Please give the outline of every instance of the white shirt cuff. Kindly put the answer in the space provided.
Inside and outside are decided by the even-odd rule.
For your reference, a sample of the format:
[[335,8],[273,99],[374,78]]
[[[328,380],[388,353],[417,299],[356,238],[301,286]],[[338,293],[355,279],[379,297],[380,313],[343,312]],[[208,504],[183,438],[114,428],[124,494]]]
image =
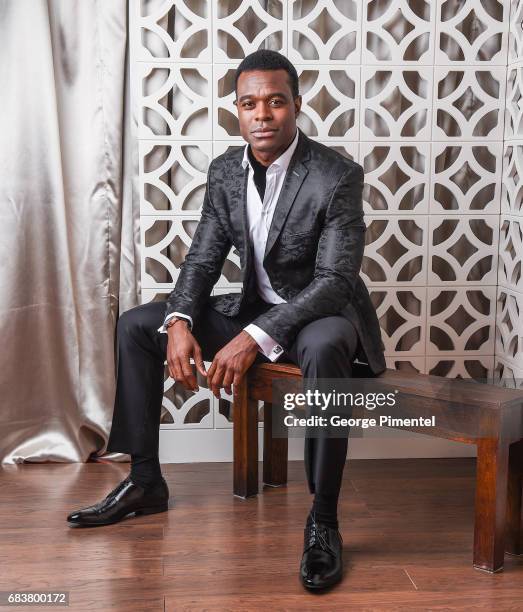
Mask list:
[[271,337],[263,330],[254,324],[249,324],[244,329],[258,344],[260,352],[266,356],[271,362],[275,362],[283,353],[283,348]]
[[177,312],[173,312],[168,315],[165,319],[163,324],[157,331],[161,333],[167,333],[166,325],[170,319],[174,317],[175,316],[188,320],[189,324],[189,329],[192,330],[193,325],[193,321],[191,317],[182,313]]

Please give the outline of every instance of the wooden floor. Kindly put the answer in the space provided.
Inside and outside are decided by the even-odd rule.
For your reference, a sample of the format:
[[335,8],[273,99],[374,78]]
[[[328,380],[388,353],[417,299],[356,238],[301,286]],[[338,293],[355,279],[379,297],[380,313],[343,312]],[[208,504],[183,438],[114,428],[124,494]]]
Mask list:
[[0,590],[69,590],[71,610],[169,611],[174,610],[471,610],[523,610],[523,558],[507,556],[503,573],[492,575],[472,569],[474,459],[431,459],[423,460],[362,460],[349,462],[345,474],[340,515],[344,541],[345,577],[343,583],[324,595],[305,593],[298,580],[304,521],[310,505],[301,462],[291,463],[287,488],[271,489],[247,501],[231,496],[232,464],[195,464],[162,466],[171,491],[170,512],[128,519],[116,525],[89,529],[69,528],[65,520],[67,512],[100,500],[128,472],[128,464],[39,464],[4,467],[0,472]]

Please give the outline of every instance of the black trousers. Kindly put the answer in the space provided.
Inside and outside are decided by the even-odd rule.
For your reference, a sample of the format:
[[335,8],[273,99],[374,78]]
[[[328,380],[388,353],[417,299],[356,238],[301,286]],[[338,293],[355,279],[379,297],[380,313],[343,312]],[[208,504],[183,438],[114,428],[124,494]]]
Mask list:
[[[158,452],[159,432],[164,380],[164,364],[166,357],[167,335],[157,331],[163,322],[166,305],[162,302],[153,302],[136,307],[124,313],[119,319],[116,332],[117,384],[112,424],[107,451],[153,456]],[[299,332],[293,345],[280,359],[299,365],[305,378],[350,378],[352,373],[351,364],[358,344],[357,332],[348,320],[339,315],[317,320],[307,325]],[[348,428],[345,437],[305,438],[305,468],[310,492],[336,496],[339,492],[347,451]],[[227,317],[207,306],[194,324],[193,334],[201,346],[204,360],[211,361],[217,352],[260,314],[272,306],[260,300],[238,317]],[[268,361],[260,352],[257,362]]]

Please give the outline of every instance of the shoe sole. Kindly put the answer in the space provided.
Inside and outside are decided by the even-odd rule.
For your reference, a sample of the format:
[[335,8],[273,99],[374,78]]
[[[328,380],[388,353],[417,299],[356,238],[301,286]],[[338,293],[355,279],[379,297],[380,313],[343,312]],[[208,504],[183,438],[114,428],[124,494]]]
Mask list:
[[159,506],[157,506],[145,508],[135,511],[135,515],[147,515],[164,512],[168,510],[168,504],[166,503]]
[[332,579],[327,583],[321,586],[309,585],[305,583],[300,579],[302,586],[306,589],[310,591],[320,591],[328,589],[339,583],[342,579],[342,575],[339,576]]
[[113,524],[117,523],[121,521],[126,517],[132,514],[136,516],[143,515],[148,515],[165,512],[168,510],[168,504],[167,503],[156,506],[148,507],[125,513],[124,515],[114,518],[114,519],[101,522],[92,523],[88,522],[76,522],[68,521],[70,525],[85,527],[91,527],[104,526]]

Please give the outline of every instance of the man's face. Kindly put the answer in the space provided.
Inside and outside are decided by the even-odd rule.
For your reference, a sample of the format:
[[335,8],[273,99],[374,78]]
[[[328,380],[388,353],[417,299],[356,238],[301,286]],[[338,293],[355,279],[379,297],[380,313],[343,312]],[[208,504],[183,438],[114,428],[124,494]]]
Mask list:
[[289,144],[296,132],[296,117],[301,107],[301,95],[294,99],[289,82],[289,75],[284,69],[277,70],[257,70],[242,72],[238,78],[235,104],[237,108],[241,135],[249,143],[254,154],[259,153],[265,158],[276,158]]

